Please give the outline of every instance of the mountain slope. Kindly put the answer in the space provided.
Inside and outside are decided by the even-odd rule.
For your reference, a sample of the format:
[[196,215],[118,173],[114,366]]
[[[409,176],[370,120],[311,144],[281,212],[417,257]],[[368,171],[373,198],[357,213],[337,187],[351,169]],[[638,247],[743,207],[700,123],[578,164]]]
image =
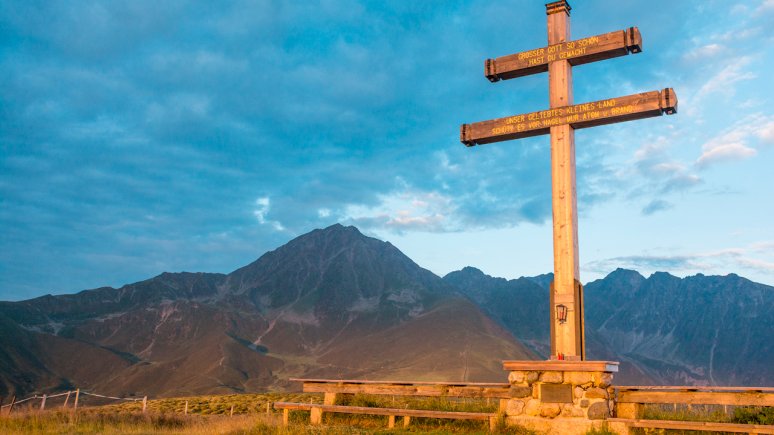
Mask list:
[[645,279],[638,278],[630,271],[618,270],[610,276],[627,275],[631,278],[612,286],[598,280],[587,285],[587,301],[616,301],[611,309],[591,311],[588,322],[606,340],[609,347],[625,357],[634,360],[652,377],[672,383],[725,385],[771,385],[774,381],[774,367],[771,363],[774,351],[774,288],[753,282],[735,275],[719,276],[697,275],[681,279],[665,273],[656,273]]
[[[622,369],[616,379],[623,384],[770,385],[774,383],[774,366],[770,362],[774,355],[774,288],[749,281],[736,275],[720,276],[698,275],[681,279],[660,271],[647,278],[634,271],[618,269],[603,279],[588,283],[584,289],[588,359],[620,360]],[[513,280],[490,277],[475,269],[466,268],[448,275],[443,280],[460,288],[516,336],[544,356],[548,356],[548,285],[551,275]],[[530,290],[525,281],[542,286],[541,292]]]
[[460,289],[481,307],[484,311],[503,325],[517,337],[539,354],[546,356],[550,353],[549,336],[549,331],[547,327],[548,303],[547,291],[528,278],[509,280],[489,276],[474,267],[467,267],[461,270],[449,273],[444,277],[444,281]]
[[429,271],[422,269],[391,244],[364,236],[355,228],[334,225],[299,237],[230,274],[165,273],[151,279],[115,289],[107,287],[71,295],[47,296],[26,301],[0,303],[0,347],[15,356],[11,362],[0,364],[0,394],[52,389],[65,385],[76,385],[114,394],[171,395],[263,390],[288,387],[288,377],[322,374],[349,377],[469,380],[503,380],[505,375],[500,366],[501,359],[528,359],[536,356],[484,314],[479,307]]

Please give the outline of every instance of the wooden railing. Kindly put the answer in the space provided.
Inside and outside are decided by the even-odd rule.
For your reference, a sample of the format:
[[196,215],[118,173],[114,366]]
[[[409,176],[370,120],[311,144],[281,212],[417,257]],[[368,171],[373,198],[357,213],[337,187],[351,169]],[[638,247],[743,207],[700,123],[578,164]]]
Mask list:
[[510,398],[510,383],[485,383],[402,381],[338,380],[316,379],[303,379],[291,378],[290,381],[302,382],[304,392],[311,392],[331,394],[363,394],[436,397],[442,396],[451,397],[478,398]]
[[283,410],[283,423],[288,424],[289,410],[310,411],[310,420],[312,424],[321,424],[323,412],[340,413],[382,415],[388,416],[388,427],[393,429],[396,417],[403,417],[403,426],[407,427],[411,418],[416,417],[463,420],[486,420],[490,431],[494,428],[497,414],[493,413],[387,408],[364,407],[336,405],[338,395],[360,394],[404,396],[444,397],[463,398],[510,398],[510,385],[506,383],[460,383],[450,382],[398,381],[342,380],[319,379],[289,379],[293,381],[302,382],[304,392],[324,393],[323,405],[281,402],[274,403],[274,408]]
[[611,424],[623,426],[628,429],[632,427],[731,432],[765,434],[774,434],[774,425],[765,425],[673,420],[656,420],[644,419],[644,406],[650,404],[718,405],[725,406],[747,406],[774,407],[774,387],[706,387],[684,386],[623,386],[615,388],[616,405],[615,418],[608,419]]

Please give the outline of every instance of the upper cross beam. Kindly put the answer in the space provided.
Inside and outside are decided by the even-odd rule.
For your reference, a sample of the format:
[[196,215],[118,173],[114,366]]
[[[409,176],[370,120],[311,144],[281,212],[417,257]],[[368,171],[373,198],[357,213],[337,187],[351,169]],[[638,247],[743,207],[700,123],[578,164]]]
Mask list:
[[638,53],[642,51],[642,40],[639,30],[634,26],[626,30],[622,30],[557,44],[491,59],[485,60],[485,76],[492,82],[508,79],[516,78],[548,71],[548,63],[558,60],[566,60],[573,66],[579,65],[626,55],[630,53]]
[[471,146],[547,134],[553,126],[569,124],[574,129],[584,128],[676,113],[677,109],[677,98],[673,89],[667,88],[661,91],[653,91],[604,100],[556,108],[535,112],[462,125],[460,133],[460,141],[467,146]]

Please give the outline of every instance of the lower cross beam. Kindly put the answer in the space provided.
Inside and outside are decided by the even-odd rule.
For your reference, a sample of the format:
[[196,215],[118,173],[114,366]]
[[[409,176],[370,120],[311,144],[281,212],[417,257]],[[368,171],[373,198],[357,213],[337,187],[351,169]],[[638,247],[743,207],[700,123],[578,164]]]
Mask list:
[[604,100],[556,108],[535,112],[462,125],[460,135],[461,142],[467,146],[471,146],[541,135],[549,133],[552,126],[567,125],[577,129],[658,116],[665,114],[671,115],[677,112],[677,98],[673,88],[667,88],[661,91],[653,91]]

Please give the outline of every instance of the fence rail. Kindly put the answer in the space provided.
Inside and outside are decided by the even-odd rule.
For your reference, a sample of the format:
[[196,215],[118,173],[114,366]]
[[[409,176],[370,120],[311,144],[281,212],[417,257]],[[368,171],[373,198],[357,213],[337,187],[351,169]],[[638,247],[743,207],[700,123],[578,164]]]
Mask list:
[[74,395],[74,400],[71,408],[73,412],[77,412],[79,401],[82,395],[96,397],[110,400],[127,401],[137,402],[142,400],[142,411],[147,412],[147,395],[141,398],[133,397],[118,397],[83,391],[76,389],[56,394],[35,394],[29,397],[23,399],[17,400],[16,396],[13,396],[9,404],[3,404],[3,398],[0,397],[0,416],[3,416],[3,408],[8,408],[5,414],[6,416],[10,415],[14,408],[20,404],[38,399],[41,399],[39,410],[45,410],[47,400],[58,397],[66,396],[62,409],[68,409],[68,405],[71,395]]
[[620,404],[673,404],[706,405],[753,406],[774,406],[774,387],[704,387],[682,386],[630,386],[628,387],[616,387],[616,402]]
[[645,419],[645,406],[670,404],[691,406],[696,405],[710,405],[726,407],[774,407],[774,387],[705,387],[683,386],[626,386],[615,387],[616,417],[607,420],[613,425],[619,424],[624,433],[631,433],[630,428],[647,428],[716,431],[721,432],[737,432],[763,434],[774,434],[774,425],[742,424],[723,422],[711,422],[693,421],[689,419],[673,420],[665,420]]

